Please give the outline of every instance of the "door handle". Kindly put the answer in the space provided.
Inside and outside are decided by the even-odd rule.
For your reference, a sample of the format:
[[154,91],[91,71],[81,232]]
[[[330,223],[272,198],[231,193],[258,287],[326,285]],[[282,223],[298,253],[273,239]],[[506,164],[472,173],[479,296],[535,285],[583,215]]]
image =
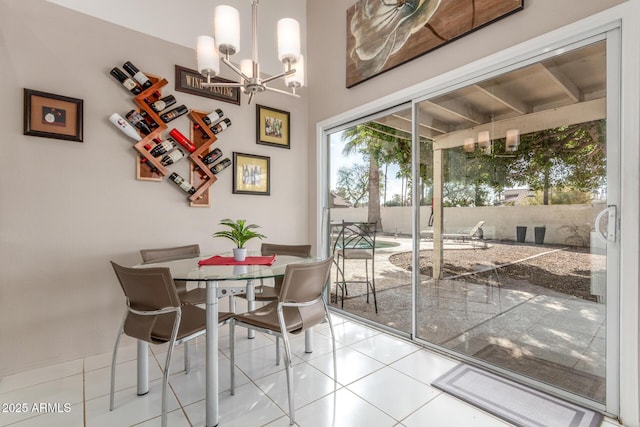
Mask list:
[[[611,242],[612,243],[616,241],[617,229],[617,205],[609,205],[604,209],[596,216],[594,226],[596,235],[599,239],[605,243]],[[604,233],[600,228],[600,224],[601,220],[604,215],[607,215],[607,227]]]

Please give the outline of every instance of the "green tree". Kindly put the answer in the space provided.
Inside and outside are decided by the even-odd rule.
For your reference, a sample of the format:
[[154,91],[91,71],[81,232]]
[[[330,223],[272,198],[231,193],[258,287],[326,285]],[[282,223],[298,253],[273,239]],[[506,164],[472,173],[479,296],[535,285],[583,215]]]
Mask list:
[[381,175],[380,165],[386,163],[411,164],[411,135],[406,132],[375,122],[368,122],[348,129],[342,134],[342,140],[346,142],[343,151],[343,155],[349,155],[355,152],[362,154],[369,164],[368,173],[368,222],[375,222],[379,230],[383,230],[380,212]]
[[367,197],[369,188],[368,184],[369,170],[366,165],[359,164],[355,164],[350,167],[341,167],[338,171],[336,187],[336,194],[342,197],[355,207],[359,207],[368,201]]
[[606,177],[606,155],[604,139],[605,131],[605,120],[594,121],[555,128],[523,135],[515,158],[508,164],[507,183],[514,186],[524,184],[528,184],[531,189],[542,191],[544,206],[550,204],[550,189],[561,187],[569,187],[582,192],[592,192],[603,185]]

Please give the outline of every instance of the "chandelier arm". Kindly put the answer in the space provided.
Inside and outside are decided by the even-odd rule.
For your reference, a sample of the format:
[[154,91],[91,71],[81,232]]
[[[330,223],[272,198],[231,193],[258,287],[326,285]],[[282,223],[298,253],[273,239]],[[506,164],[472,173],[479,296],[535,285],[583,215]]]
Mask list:
[[268,91],[274,92],[290,96],[297,98],[300,98],[300,95],[282,90],[266,86],[265,85],[265,89]]
[[237,67],[226,58],[222,58],[223,63],[225,64],[233,71],[241,77],[246,81],[252,80],[247,76]]
[[295,73],[296,69],[295,68],[270,77],[262,80],[261,81],[263,84],[290,75]]

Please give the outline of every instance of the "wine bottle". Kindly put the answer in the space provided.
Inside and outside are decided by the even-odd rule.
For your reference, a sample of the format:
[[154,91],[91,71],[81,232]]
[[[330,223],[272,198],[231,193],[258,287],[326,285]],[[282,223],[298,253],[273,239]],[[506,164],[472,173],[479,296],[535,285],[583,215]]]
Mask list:
[[217,109],[208,115],[203,117],[202,120],[205,124],[209,126],[213,123],[222,118],[223,114],[224,114],[222,110],[221,109]]
[[153,118],[150,118],[146,111],[142,111],[140,112],[141,116],[145,119],[145,121],[147,124],[152,130],[158,128],[159,125],[155,121]]
[[142,139],[134,127],[117,113],[113,113],[109,118],[109,120],[125,134],[136,141],[140,141]]
[[141,114],[134,110],[130,110],[126,115],[126,117],[130,124],[134,126],[138,129],[145,135],[151,134],[151,129],[146,122]]
[[222,152],[219,148],[216,148],[202,158],[202,162],[206,165],[213,164],[217,159],[221,157],[223,153]]
[[129,61],[128,61],[123,64],[123,68],[145,89],[151,86],[152,83],[147,76],[143,73]]
[[171,174],[169,178],[184,191],[190,194],[194,194],[196,191],[195,187],[191,185],[188,181],[184,180],[181,176],[174,172],[174,173]]
[[142,89],[137,85],[135,81],[130,78],[123,72],[119,68],[115,67],[109,73],[116,78],[122,85],[124,87],[131,92],[136,95],[141,93]]
[[184,147],[187,151],[192,152],[196,150],[196,146],[192,142],[176,129],[174,128],[169,132],[170,136]]
[[157,157],[166,153],[176,147],[176,142],[170,139],[169,139],[162,141],[156,145],[156,146],[151,149],[150,153],[153,157]]
[[194,130],[199,131],[200,131],[202,139],[209,139],[210,137],[199,124],[195,123],[193,125]]
[[209,169],[215,174],[217,174],[226,168],[231,164],[231,160],[228,158],[226,158],[221,161]]
[[158,112],[162,111],[170,106],[175,104],[176,103],[176,99],[173,95],[169,95],[167,96],[162,98],[150,104],[151,109],[156,112]]
[[164,166],[168,166],[175,163],[179,160],[184,157],[184,152],[178,148],[175,148],[164,156],[163,156],[161,160],[161,164]]
[[167,123],[187,113],[188,111],[187,107],[184,105],[180,105],[180,106],[173,109],[168,112],[161,115],[160,117],[163,121],[163,122]]
[[225,118],[225,119],[221,121],[215,125],[210,128],[214,134],[217,134],[223,131],[228,128],[231,124],[231,122],[229,118]]

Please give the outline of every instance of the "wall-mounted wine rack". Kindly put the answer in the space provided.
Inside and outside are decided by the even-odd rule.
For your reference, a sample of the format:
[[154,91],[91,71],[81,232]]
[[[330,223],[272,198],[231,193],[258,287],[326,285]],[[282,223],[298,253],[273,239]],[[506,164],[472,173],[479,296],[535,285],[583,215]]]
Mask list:
[[[137,157],[136,178],[140,180],[152,180],[159,181],[169,173],[158,157],[154,157],[146,147],[153,147],[155,144],[154,140],[161,137],[162,133],[168,129],[167,125],[160,117],[160,113],[154,111],[149,104],[161,99],[161,89],[169,83],[166,79],[152,75],[145,74],[153,84],[134,97],[134,101],[140,112],[144,112],[149,120],[157,125],[150,133],[134,144],[134,148],[140,153],[140,158]],[[195,193],[189,195],[190,206],[209,206],[209,187],[218,179],[210,169],[211,165],[205,165],[201,158],[209,153],[210,146],[216,142],[217,138],[208,126],[204,123],[203,119],[208,113],[190,110],[188,116],[192,122],[190,135],[190,139],[196,147],[195,151],[189,154],[190,166],[190,183],[196,189]],[[197,126],[201,130],[194,130]]]

